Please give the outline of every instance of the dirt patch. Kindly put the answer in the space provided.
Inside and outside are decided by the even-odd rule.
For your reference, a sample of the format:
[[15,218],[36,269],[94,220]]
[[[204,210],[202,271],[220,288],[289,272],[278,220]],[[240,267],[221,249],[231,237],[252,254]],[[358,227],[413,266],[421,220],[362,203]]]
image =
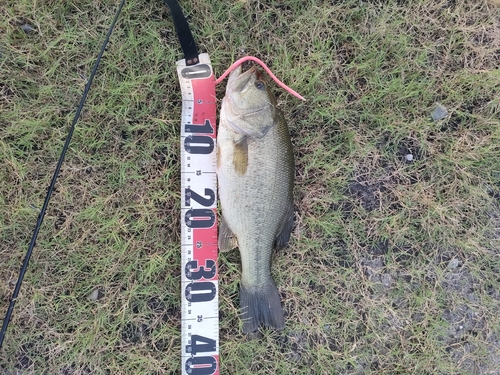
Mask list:
[[349,185],[349,192],[355,199],[359,200],[362,206],[368,211],[373,211],[381,206],[381,194],[386,190],[385,186],[381,183],[356,182],[354,182]]

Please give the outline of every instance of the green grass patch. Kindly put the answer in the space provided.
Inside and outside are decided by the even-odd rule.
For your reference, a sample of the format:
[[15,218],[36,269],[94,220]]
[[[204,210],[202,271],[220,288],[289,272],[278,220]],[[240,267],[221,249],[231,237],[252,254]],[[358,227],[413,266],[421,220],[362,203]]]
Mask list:
[[[339,2],[290,0],[261,2],[239,1],[181,2],[201,51],[210,53],[217,75],[244,53],[264,59],[278,77],[308,99],[303,103],[275,88],[276,95],[289,123],[296,154],[295,225],[290,246],[276,255],[272,269],[285,307],[286,325],[284,332],[264,330],[254,337],[243,337],[238,313],[239,253],[220,254],[220,341],[222,374],[497,374],[500,363],[500,245],[500,70],[500,10],[498,1],[419,1]],[[56,186],[0,355],[0,372],[7,374],[176,374],[180,372],[180,181],[179,147],[180,95],[174,63],[182,57],[170,15],[162,2],[131,2],[126,4],[96,76]],[[117,5],[109,1],[20,1],[0,6],[0,206],[0,314],[4,315],[41,205],[76,107]],[[439,103],[449,111],[445,118],[435,122],[430,115]],[[217,88],[219,99],[224,95],[224,85]],[[32,32],[22,31],[25,24],[31,25]]]

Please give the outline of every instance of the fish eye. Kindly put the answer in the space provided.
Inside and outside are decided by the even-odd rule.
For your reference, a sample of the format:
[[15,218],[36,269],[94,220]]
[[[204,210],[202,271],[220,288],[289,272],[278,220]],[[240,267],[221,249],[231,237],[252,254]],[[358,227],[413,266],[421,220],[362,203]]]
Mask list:
[[265,85],[262,81],[257,80],[255,83],[255,87],[260,90],[265,90],[266,86]]

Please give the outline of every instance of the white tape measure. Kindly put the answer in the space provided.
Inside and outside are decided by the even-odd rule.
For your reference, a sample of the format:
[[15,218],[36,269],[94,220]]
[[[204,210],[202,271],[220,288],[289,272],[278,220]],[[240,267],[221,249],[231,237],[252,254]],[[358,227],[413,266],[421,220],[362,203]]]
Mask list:
[[182,270],[181,283],[182,313],[181,322],[182,374],[197,375],[206,375],[219,374],[219,339],[217,245],[217,190],[216,167],[216,100],[214,75],[208,54],[199,54],[200,63],[187,67],[184,59],[177,62],[177,69],[182,95],[181,148],[181,263]]

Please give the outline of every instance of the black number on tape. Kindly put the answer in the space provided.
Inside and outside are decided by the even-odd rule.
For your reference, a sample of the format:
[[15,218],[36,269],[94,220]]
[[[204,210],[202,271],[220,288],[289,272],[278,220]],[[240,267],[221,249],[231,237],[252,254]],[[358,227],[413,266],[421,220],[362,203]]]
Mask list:
[[191,335],[191,345],[186,345],[186,352],[195,355],[198,353],[214,352],[216,349],[216,340],[212,339],[199,335]]
[[199,65],[190,66],[183,69],[182,68],[181,74],[183,78],[190,79],[194,79],[205,78],[210,77],[211,73],[211,69],[209,65],[205,64],[197,64]]
[[184,147],[186,151],[191,154],[209,154],[213,151],[215,146],[212,138],[208,136],[187,136],[184,141]]
[[185,124],[185,132],[192,133],[212,134],[214,133],[214,129],[211,124],[210,120],[205,120],[205,122],[203,125],[189,124]]
[[198,266],[198,260],[193,260],[187,263],[185,267],[185,273],[187,278],[191,280],[198,280],[202,278],[208,280],[214,277],[216,273],[216,264],[214,260],[207,259],[205,262],[205,266]]
[[190,228],[209,228],[213,226],[215,222],[215,215],[213,211],[209,209],[191,209],[186,212],[185,217],[185,221],[186,225]]
[[185,205],[190,207],[191,203],[191,198],[195,201],[203,206],[208,207],[212,205],[214,203],[215,199],[215,194],[213,190],[208,188],[205,188],[204,193],[204,195],[209,196],[209,198],[205,198],[200,195],[189,188],[185,189]]
[[193,302],[206,302],[210,301],[214,299],[216,295],[216,288],[214,282],[204,281],[202,282],[198,282],[187,284],[185,290],[185,296],[188,301]]
[[185,369],[188,374],[195,375],[209,375],[214,374],[217,369],[217,362],[215,358],[211,356],[203,356],[201,357],[197,357],[189,358],[185,363]]

